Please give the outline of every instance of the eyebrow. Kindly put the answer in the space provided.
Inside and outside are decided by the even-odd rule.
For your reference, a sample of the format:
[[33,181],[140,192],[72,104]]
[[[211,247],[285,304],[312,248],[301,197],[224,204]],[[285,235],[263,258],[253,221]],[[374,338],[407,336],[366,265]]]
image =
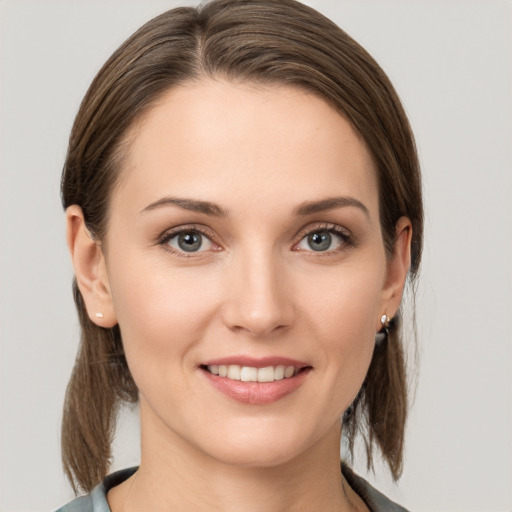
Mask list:
[[144,213],[150,211],[163,207],[172,206],[176,206],[185,210],[202,213],[207,215],[221,217],[225,217],[229,214],[227,211],[212,202],[189,199],[172,197],[164,197],[152,203],[144,208],[140,213]]
[[[140,213],[143,213],[164,207],[172,206],[176,206],[185,210],[202,213],[207,215],[219,217],[227,217],[229,212],[212,202],[174,197],[164,197],[152,203],[144,208]],[[363,211],[366,216],[369,217],[369,210],[363,203],[352,197],[342,196],[340,197],[334,197],[316,201],[303,202],[294,209],[293,214],[300,216],[305,216],[338,208],[345,207],[356,207]]]
[[353,197],[343,196],[339,197],[334,197],[321,200],[301,203],[294,211],[295,215],[304,216],[320,212],[323,212],[343,207],[356,207],[363,211],[365,215],[369,218],[370,216],[368,208],[361,202]]

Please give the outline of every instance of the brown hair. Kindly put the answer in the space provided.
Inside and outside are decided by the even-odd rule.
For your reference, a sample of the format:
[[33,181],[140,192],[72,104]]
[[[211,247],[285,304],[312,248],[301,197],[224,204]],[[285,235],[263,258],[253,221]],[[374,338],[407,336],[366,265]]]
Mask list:
[[[100,242],[105,234],[110,198],[122,168],[123,145],[130,127],[167,91],[178,84],[209,77],[263,84],[281,84],[301,87],[323,98],[349,120],[362,136],[375,160],[380,190],[380,214],[384,243],[389,255],[394,245],[396,223],[401,216],[407,216],[412,222],[413,232],[410,282],[414,282],[420,262],[423,221],[420,173],[413,136],[401,103],[388,78],[368,53],[335,24],[314,10],[294,0],[215,0],[199,8],[175,8],[151,20],[130,37],[109,59],[96,76],[83,100],[72,129],[62,179],[62,200],[65,208],[73,204],[81,206],[88,229]],[[105,329],[97,326],[89,318],[75,280],[74,294],[82,330],[79,351],[66,394],[62,431],[63,464],[68,478],[75,489],[91,490],[108,472],[111,456],[111,445],[119,405],[124,402],[136,402],[139,397],[124,356],[119,328]],[[407,384],[399,312],[385,341],[376,347],[369,371],[357,398],[343,418],[343,431],[352,453],[356,434],[361,433],[366,443],[368,467],[372,466],[373,446],[378,445],[396,480],[401,473],[407,403]]]

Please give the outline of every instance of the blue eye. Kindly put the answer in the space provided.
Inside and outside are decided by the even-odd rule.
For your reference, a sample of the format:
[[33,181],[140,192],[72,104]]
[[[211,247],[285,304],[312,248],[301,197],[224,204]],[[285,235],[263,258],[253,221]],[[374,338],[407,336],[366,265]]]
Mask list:
[[169,238],[166,242],[169,246],[178,251],[186,252],[190,253],[203,251],[211,249],[213,244],[212,244],[211,240],[204,235],[196,231],[191,230],[180,232]]
[[317,230],[311,232],[301,240],[297,247],[302,250],[321,252],[331,251],[337,249],[342,246],[345,241],[345,236],[341,234],[331,231],[333,230]]

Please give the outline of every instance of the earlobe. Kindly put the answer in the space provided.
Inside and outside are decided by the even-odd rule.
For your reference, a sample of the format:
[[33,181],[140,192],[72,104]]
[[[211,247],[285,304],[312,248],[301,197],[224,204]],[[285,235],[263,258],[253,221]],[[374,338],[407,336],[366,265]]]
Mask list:
[[78,286],[86,305],[88,315],[92,322],[102,327],[112,327],[117,324],[106,268],[104,255],[100,245],[89,232],[85,224],[82,209],[77,205],[72,205],[66,209],[67,242],[71,257]]
[[399,308],[408,273],[410,267],[411,257],[412,223],[407,217],[401,217],[396,224],[396,237],[393,252],[388,262],[386,281],[383,290],[383,298],[382,313],[390,317],[394,317]]

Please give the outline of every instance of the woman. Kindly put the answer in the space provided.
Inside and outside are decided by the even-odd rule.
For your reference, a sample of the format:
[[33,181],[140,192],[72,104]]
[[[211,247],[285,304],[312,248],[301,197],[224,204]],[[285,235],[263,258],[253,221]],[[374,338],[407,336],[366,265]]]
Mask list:
[[[406,381],[401,335],[400,302],[407,277],[414,281],[420,262],[422,235],[421,183],[413,138],[403,109],[387,77],[369,55],[337,26],[310,8],[292,0],[216,0],[199,9],[181,8],[164,13],[141,28],[112,55],[94,80],[75,120],[62,179],[62,194],[67,220],[69,246],[76,274],[74,289],[82,330],[81,347],[67,392],[63,423],[63,462],[74,488],[93,492],[60,510],[314,510],[401,510],[339,462],[341,433],[352,448],[357,433],[364,435],[370,467],[377,446],[396,480],[400,476],[407,405]],[[141,462],[139,468],[107,476],[116,414],[120,403],[139,401],[141,420]]]

